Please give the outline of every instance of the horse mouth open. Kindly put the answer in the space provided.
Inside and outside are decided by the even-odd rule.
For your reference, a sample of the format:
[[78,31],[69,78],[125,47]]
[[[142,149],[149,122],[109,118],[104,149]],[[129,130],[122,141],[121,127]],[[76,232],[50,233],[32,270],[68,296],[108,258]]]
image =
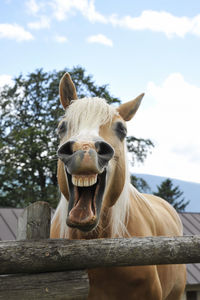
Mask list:
[[66,170],[68,180],[69,192],[69,204],[68,209],[67,224],[69,227],[76,228],[82,231],[87,232],[91,231],[97,226],[100,214],[101,206],[106,183],[106,170],[99,174],[82,175],[73,175],[69,174]]

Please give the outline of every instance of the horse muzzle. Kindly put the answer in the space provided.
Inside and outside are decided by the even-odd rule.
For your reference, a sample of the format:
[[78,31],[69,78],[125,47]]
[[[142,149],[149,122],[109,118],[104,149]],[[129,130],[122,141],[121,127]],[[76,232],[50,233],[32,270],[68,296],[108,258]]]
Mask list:
[[113,148],[107,143],[103,141],[89,142],[83,142],[69,141],[58,148],[58,156],[64,163],[68,181],[69,193],[69,203],[68,210],[67,225],[71,227],[76,228],[82,231],[90,231],[96,227],[98,223],[104,193],[106,184],[106,176],[108,163],[114,154]]

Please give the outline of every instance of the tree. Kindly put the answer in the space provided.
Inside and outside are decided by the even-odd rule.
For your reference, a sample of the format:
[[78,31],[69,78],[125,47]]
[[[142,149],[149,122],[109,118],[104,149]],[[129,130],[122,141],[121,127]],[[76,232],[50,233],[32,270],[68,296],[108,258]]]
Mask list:
[[[143,163],[147,156],[151,151],[151,150],[154,146],[154,145],[150,139],[139,139],[133,136],[129,136],[128,138],[127,136],[127,146],[128,150],[132,155],[132,162],[131,160],[132,165],[134,165],[136,161],[142,163]],[[149,186],[146,181],[142,178],[131,175],[130,180],[131,178],[131,183],[138,191],[146,193],[150,193],[151,191],[150,187]]]
[[150,151],[151,153],[151,148],[155,147],[151,140],[147,139],[139,139],[133,136],[129,136],[128,138],[127,136],[127,145],[128,151],[132,153],[132,164],[134,165],[136,161],[143,163],[147,156]]
[[[0,206],[21,207],[38,200],[47,201],[55,208],[59,197],[57,187],[56,169],[57,163],[56,150],[58,145],[58,141],[56,131],[58,120],[64,114],[59,102],[58,88],[60,79],[66,71],[69,71],[77,89],[78,97],[92,97],[96,96],[104,98],[110,103],[120,103],[120,99],[110,96],[107,85],[97,86],[90,75],[86,75],[84,69],[80,67],[75,67],[70,70],[66,69],[62,71],[45,72],[41,69],[29,74],[26,76],[20,75],[14,79],[14,87],[6,86],[0,91]],[[147,149],[150,145],[149,141],[136,139],[138,146],[130,149],[134,155],[135,159],[145,157]],[[140,151],[136,151],[141,143]],[[128,143],[131,145],[132,140]]]
[[159,185],[161,186],[157,186],[157,190],[159,191],[153,193],[153,194],[162,198],[168,202],[179,212],[184,211],[186,206],[188,205],[189,201],[186,201],[185,203],[185,198],[181,198],[183,194],[182,190],[181,192],[178,186],[174,187],[172,182],[170,179],[166,179]]

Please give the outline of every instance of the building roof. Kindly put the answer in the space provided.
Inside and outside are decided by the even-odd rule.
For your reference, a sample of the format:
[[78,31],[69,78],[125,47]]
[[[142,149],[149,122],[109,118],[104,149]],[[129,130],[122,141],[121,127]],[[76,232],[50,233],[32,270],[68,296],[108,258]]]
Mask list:
[[185,235],[200,235],[200,213],[193,213],[183,212],[185,213],[180,213],[179,215],[182,221],[183,225],[184,236]]
[[9,240],[15,240],[17,237],[17,226],[18,218],[22,212],[23,210],[24,209],[16,208],[0,208],[0,241]]
[[[24,210],[22,209],[16,208],[18,209],[12,208],[0,208],[0,241],[7,240],[15,240],[17,237],[17,222],[18,218],[22,212]],[[179,213],[180,217],[183,223],[184,235],[200,235],[200,213]],[[200,264],[188,264],[187,267],[187,284],[192,285],[200,284]]]
[[[186,213],[181,213],[179,214],[183,224],[183,229],[184,235],[200,235],[200,213],[190,213],[184,212]],[[191,285],[200,284],[200,264],[188,264],[187,267],[187,284]]]

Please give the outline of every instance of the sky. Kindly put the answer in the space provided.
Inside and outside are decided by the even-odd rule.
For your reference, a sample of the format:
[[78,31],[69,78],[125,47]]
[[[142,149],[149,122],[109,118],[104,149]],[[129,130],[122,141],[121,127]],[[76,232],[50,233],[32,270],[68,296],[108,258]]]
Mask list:
[[144,164],[137,164],[130,170],[136,173],[143,173],[174,178],[200,183],[200,48],[200,0],[143,0],[139,1],[127,0],[39,0],[1,0],[0,5],[0,86],[12,83],[12,78],[21,74],[26,74],[42,67],[44,71],[61,70],[79,65],[85,69],[87,74],[91,74],[97,85],[108,84],[110,93],[124,102],[131,100],[145,91],[145,96],[135,118],[128,123],[128,135],[133,135],[139,138],[147,138],[153,140],[155,147],[147,158]]

